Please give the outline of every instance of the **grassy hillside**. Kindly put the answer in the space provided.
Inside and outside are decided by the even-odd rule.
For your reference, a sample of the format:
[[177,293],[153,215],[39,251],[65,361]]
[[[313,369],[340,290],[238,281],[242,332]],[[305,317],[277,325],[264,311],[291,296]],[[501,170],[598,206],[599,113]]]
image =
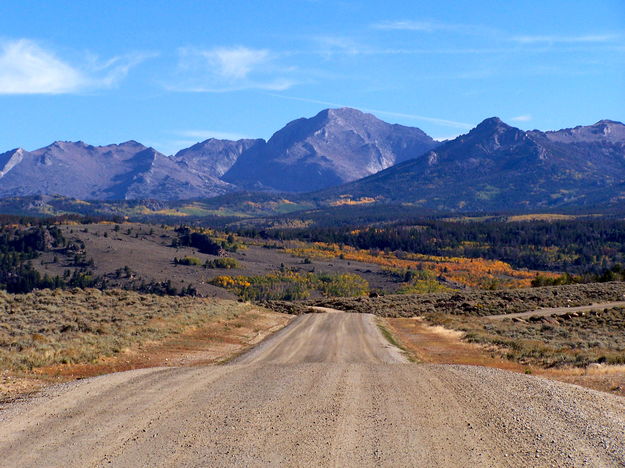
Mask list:
[[92,362],[104,356],[112,356],[134,345],[150,341],[159,341],[182,332],[191,327],[200,327],[212,321],[240,316],[250,311],[251,306],[235,302],[200,298],[147,295],[118,290],[75,289],[71,290],[42,290],[27,294],[15,295],[0,292],[0,370],[27,370],[37,367],[64,364]]

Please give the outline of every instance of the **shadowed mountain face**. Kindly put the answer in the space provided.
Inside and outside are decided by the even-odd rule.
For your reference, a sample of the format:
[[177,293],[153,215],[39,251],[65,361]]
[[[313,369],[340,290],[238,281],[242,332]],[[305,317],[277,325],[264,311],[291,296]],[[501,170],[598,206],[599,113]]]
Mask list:
[[551,132],[530,131],[526,132],[507,125],[497,118],[491,118],[484,121],[471,131],[417,158],[358,181],[321,192],[326,198],[341,195],[379,197],[388,201],[407,202],[430,208],[450,210],[486,210],[537,209],[570,204],[615,204],[624,196],[625,168],[625,125],[619,122],[601,121],[594,125]]
[[244,139],[236,141],[224,140],[211,138],[180,151],[175,155],[174,159],[182,166],[197,174],[204,176],[220,178],[230,169],[237,160],[241,154],[256,146],[262,145],[266,142],[261,139]]
[[292,121],[279,131],[265,144],[259,144],[242,154],[225,175],[224,180],[248,189],[271,189],[293,192],[306,192],[344,183],[368,176],[395,164],[416,157],[437,146],[437,142],[419,129],[386,123],[369,114],[348,108],[323,110],[313,118]]
[[95,147],[81,142],[56,142],[51,145],[32,152],[18,149],[0,155],[0,197],[40,194],[57,194],[84,199],[99,199],[103,200],[144,198],[167,199],[178,199],[222,194],[232,190],[230,185],[215,178],[201,177],[181,167],[173,160],[134,141],[121,144]]

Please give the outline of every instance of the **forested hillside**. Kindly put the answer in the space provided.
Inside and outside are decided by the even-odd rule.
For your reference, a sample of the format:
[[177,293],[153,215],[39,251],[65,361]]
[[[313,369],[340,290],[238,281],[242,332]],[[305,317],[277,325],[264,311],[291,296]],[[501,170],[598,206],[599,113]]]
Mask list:
[[578,219],[557,221],[503,221],[467,222],[432,220],[424,220],[411,225],[400,224],[382,227],[324,227],[261,229],[241,229],[241,235],[272,238],[284,240],[295,239],[307,241],[343,244],[362,249],[373,249],[410,252],[431,255],[493,259],[505,261],[516,267],[542,270],[565,271],[576,273],[597,273],[625,260],[625,221],[610,219]]

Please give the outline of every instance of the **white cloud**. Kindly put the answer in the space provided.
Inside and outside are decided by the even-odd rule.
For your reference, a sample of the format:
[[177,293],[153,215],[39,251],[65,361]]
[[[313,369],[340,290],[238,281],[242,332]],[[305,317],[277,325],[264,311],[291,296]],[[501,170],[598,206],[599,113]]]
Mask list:
[[291,77],[293,69],[275,64],[277,57],[270,51],[266,49],[254,49],[241,46],[233,47],[219,47],[208,50],[189,48],[182,48],[178,50],[179,58],[177,84],[166,86],[169,90],[189,92],[226,92],[250,89],[258,89],[272,91],[281,91],[289,88],[296,84],[296,80]]
[[515,41],[522,44],[549,43],[601,43],[614,41],[621,36],[614,34],[595,34],[593,35],[563,36],[545,35],[532,35],[518,36],[511,38]]
[[514,36],[504,31],[497,29],[478,25],[446,23],[437,21],[421,20],[398,20],[394,21],[384,21],[373,24],[371,27],[378,30],[401,31],[412,31],[432,33],[437,32],[453,32],[472,35],[489,36],[497,37],[502,40],[512,41],[521,44],[564,44],[587,43],[603,43],[615,41],[622,38],[622,34],[605,33],[572,35],[568,36],[558,35],[541,34],[535,35],[520,35]]
[[440,30],[447,30],[454,29],[455,26],[436,22],[428,21],[399,20],[397,21],[385,21],[377,23],[372,26],[374,29],[387,30],[402,30],[413,31],[432,32]]
[[4,43],[0,48],[0,94],[56,94],[73,92],[85,86],[85,78],[80,72],[43,49],[33,42],[23,39]]
[[269,60],[269,51],[265,49],[252,49],[244,47],[224,48],[219,47],[209,51],[204,51],[200,52],[215,68],[218,73],[226,78],[235,79],[242,79],[247,77],[253,69]]
[[381,21],[370,26],[374,29],[394,31],[411,31],[431,33],[438,32],[449,32],[473,35],[487,36],[494,35],[501,35],[500,31],[495,29],[480,25],[460,24],[448,23],[432,20],[397,20],[395,21]]
[[371,48],[363,46],[351,38],[339,36],[326,35],[322,36],[317,36],[312,39],[316,42],[318,48],[317,52],[327,58],[331,58],[334,54],[347,55],[358,55],[372,52]]
[[145,52],[141,53],[133,53],[114,57],[100,64],[96,59],[92,60],[92,64],[86,69],[91,76],[89,79],[90,86],[95,87],[110,87],[116,85],[126,77],[132,68],[147,60],[158,56],[158,53],[150,52]]
[[27,39],[20,39],[0,43],[0,94],[59,94],[74,93],[89,89],[113,86],[126,76],[130,68],[144,60],[148,55],[134,55],[114,58],[98,65],[94,60],[91,66],[78,67],[70,64],[57,57],[53,52],[45,49],[35,42]]
[[528,122],[532,120],[532,115],[528,114],[523,114],[525,115],[521,115],[513,117],[509,120],[516,122]]

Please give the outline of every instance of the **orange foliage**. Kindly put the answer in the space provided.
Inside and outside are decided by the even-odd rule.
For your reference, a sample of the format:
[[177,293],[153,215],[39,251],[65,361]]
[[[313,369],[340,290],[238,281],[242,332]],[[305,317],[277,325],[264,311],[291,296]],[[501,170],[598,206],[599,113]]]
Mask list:
[[351,261],[374,264],[389,268],[404,269],[420,269],[427,270],[450,281],[469,287],[479,288],[500,287],[507,287],[514,288],[531,286],[531,281],[539,274],[549,277],[558,275],[553,273],[523,270],[516,270],[509,264],[503,261],[457,257],[443,257],[418,254],[402,253],[400,258],[393,252],[362,250],[347,246],[342,248],[337,244],[292,242],[286,252],[299,257],[324,258],[340,258]]

